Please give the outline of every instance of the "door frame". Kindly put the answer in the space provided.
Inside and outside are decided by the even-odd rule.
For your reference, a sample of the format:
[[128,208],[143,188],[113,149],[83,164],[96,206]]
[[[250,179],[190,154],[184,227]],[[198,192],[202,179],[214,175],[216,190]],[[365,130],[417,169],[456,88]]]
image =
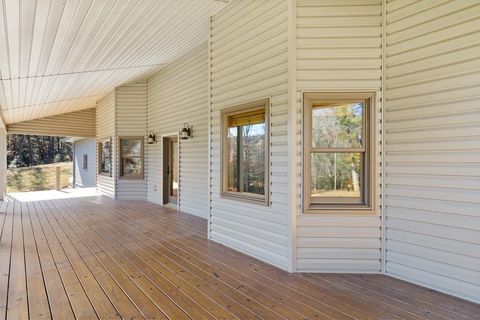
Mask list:
[[[161,136],[162,150],[162,163],[161,167],[162,171],[161,179],[162,187],[162,205],[175,206],[177,211],[180,209],[180,140],[178,131],[173,133],[169,133]],[[177,166],[176,175],[178,178],[177,203],[175,205],[169,202],[169,190],[168,183],[165,177],[165,166],[167,165],[168,161],[169,152],[165,152],[165,142],[170,139],[177,139]]]

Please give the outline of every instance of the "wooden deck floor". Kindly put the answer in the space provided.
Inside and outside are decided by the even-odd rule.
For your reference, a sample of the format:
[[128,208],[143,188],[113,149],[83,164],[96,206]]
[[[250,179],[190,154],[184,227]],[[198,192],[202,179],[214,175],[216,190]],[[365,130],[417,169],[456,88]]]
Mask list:
[[480,319],[480,306],[391,278],[379,275],[340,275],[290,274],[206,239],[206,221],[145,202],[120,202],[101,197],[49,200],[34,202],[4,201],[0,205],[0,318],[17,319],[93,319],[97,318],[196,319],[422,319]]

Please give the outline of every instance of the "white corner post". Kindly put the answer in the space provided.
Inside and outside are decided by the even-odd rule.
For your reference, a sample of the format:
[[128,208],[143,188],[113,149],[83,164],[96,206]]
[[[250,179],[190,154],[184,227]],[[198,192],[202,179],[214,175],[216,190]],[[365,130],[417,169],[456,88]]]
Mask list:
[[289,205],[288,208],[289,213],[288,222],[289,229],[288,240],[289,257],[288,272],[296,272],[296,245],[297,199],[297,166],[297,111],[297,59],[296,44],[297,40],[296,31],[296,12],[297,0],[289,0],[288,3],[288,144],[288,186],[289,195],[288,200]]

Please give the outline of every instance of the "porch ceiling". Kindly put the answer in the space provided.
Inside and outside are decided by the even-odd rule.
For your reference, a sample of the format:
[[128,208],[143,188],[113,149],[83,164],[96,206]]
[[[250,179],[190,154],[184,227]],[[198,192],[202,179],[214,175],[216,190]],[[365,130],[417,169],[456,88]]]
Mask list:
[[208,35],[208,17],[226,3],[213,0],[56,0],[0,0],[0,102],[1,112],[7,124],[94,107],[97,100],[115,87],[131,81],[145,77],[206,40]]

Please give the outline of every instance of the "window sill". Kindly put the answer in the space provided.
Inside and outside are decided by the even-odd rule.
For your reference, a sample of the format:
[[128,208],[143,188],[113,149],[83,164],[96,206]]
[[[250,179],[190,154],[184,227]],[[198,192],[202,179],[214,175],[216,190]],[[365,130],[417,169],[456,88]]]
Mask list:
[[267,207],[269,206],[268,199],[264,197],[258,197],[239,193],[229,192],[225,192],[221,194],[221,198],[237,201],[247,203],[259,205]]
[[112,175],[111,174],[105,173],[98,173],[99,176],[110,177],[111,179]]
[[142,176],[121,176],[120,175],[119,180],[144,180],[144,177]]
[[325,215],[354,216],[377,216],[379,215],[376,208],[372,208],[368,206],[354,206],[350,207],[346,206],[339,206],[335,207],[331,206],[316,205],[312,205],[307,208],[303,210],[302,214],[309,215]]

